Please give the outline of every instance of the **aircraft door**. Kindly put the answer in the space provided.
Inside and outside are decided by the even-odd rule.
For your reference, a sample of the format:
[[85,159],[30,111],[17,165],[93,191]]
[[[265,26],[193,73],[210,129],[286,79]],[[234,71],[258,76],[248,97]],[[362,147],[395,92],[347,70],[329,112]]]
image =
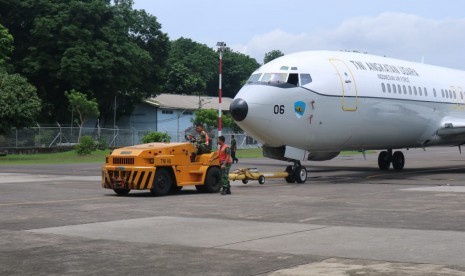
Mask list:
[[357,88],[354,77],[353,77],[352,73],[346,64],[342,60],[336,59],[331,59],[329,60],[334,67],[339,76],[341,84],[342,104],[342,109],[345,111],[356,111],[358,106],[357,101]]

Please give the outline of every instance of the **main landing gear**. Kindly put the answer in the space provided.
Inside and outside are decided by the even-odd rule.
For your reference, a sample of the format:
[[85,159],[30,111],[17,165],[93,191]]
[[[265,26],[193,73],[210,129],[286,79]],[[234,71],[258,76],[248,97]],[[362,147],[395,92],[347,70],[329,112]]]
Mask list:
[[288,175],[285,179],[287,183],[295,183],[293,182],[301,183],[305,183],[307,179],[307,172],[305,167],[301,165],[300,161],[294,161],[294,165],[291,165],[287,166],[285,171],[289,174]]
[[405,158],[402,152],[400,151],[396,151],[393,155],[392,150],[393,149],[388,149],[387,151],[383,151],[379,153],[378,160],[378,165],[381,170],[387,170],[390,168],[391,162],[392,164],[394,169],[397,170],[401,170],[404,168],[405,162]]

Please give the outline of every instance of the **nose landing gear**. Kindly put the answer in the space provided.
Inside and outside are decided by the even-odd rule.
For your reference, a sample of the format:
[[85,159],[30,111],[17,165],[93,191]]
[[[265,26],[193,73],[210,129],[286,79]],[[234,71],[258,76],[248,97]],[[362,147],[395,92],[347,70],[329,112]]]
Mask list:
[[285,179],[287,183],[295,183],[293,182],[301,183],[305,183],[307,179],[307,172],[305,167],[301,165],[299,161],[294,161],[294,165],[287,166],[285,172],[289,173],[288,174],[288,175]]
[[387,170],[390,168],[391,162],[392,164],[394,169],[397,170],[401,170],[404,168],[405,162],[405,158],[402,152],[401,151],[397,151],[392,154],[392,149],[388,149],[387,151],[383,151],[379,153],[378,160],[378,165],[381,170]]

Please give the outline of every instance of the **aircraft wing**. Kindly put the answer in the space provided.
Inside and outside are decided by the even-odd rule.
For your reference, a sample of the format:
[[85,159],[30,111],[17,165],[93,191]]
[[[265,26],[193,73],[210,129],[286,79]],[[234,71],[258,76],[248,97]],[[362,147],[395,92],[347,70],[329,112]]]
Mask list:
[[437,130],[437,135],[445,138],[448,137],[458,136],[465,135],[465,120],[457,118],[447,117],[442,122],[442,127]]

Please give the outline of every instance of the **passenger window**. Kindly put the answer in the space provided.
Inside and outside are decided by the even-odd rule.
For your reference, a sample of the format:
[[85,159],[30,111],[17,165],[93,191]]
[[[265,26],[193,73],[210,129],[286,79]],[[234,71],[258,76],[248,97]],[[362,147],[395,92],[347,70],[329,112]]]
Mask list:
[[382,88],[382,92],[385,93],[386,93],[386,88],[384,83],[381,83]]
[[391,87],[389,83],[388,82],[387,87],[388,93],[391,93]]
[[392,85],[393,93],[396,94],[396,85],[394,84]]
[[433,94],[435,98],[437,95],[436,91],[437,90],[433,89]]
[[422,96],[422,91],[421,87],[418,87],[419,95]]
[[445,90],[441,89],[441,94],[444,99],[445,96],[444,91]]
[[300,74],[300,85],[302,86],[312,82],[312,79],[310,74]]
[[410,95],[412,95],[412,91],[411,86],[408,86],[409,94]]
[[417,91],[416,87],[413,87],[414,93],[414,95],[417,95]]
[[428,96],[428,93],[426,87],[424,87],[424,90],[425,96]]
[[403,91],[406,96],[407,93],[406,87],[404,84],[403,86]]

